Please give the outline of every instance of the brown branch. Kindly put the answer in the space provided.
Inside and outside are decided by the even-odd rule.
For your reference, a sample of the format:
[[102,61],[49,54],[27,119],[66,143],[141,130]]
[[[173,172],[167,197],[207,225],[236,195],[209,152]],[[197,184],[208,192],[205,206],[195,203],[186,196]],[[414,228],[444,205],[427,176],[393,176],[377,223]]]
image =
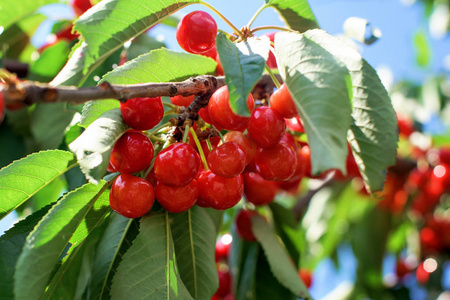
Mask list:
[[[62,86],[56,87],[46,84],[27,81],[19,81],[1,85],[0,90],[3,93],[6,105],[21,103],[28,105],[36,103],[51,103],[66,102],[77,104],[92,100],[115,99],[124,102],[128,99],[140,97],[149,97],[182,95],[183,96],[196,95],[200,96],[211,92],[212,85],[217,89],[225,84],[225,77],[205,76],[191,78],[182,82],[154,83],[148,83],[129,85],[114,85],[104,82],[94,87],[79,88],[71,86]],[[255,92],[254,96],[258,99],[266,97],[273,88],[269,75],[263,75],[260,81],[255,87]]]

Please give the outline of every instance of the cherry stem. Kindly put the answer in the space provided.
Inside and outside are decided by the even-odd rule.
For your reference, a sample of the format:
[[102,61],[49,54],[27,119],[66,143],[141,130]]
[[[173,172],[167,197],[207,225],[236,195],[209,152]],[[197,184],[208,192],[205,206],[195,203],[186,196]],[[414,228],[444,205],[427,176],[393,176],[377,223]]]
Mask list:
[[191,126],[187,125],[186,124],[185,129],[182,140],[183,143],[186,143],[189,132],[190,127]]
[[167,122],[157,127],[153,128],[153,129],[149,134],[148,136],[149,138],[156,134],[156,133],[162,129],[165,129],[163,128],[168,127],[172,125],[172,123],[171,122]]
[[258,31],[265,30],[277,30],[291,32],[296,32],[296,31],[289,28],[284,27],[280,26],[271,25],[269,26],[262,26],[253,28],[250,32],[252,34]]
[[212,146],[210,140],[208,139],[210,138],[206,139],[207,146],[210,152],[211,150],[212,152]]
[[257,17],[265,8],[270,7],[268,6],[270,5],[266,4],[262,6],[261,6],[252,17],[248,23],[247,26],[249,29]]
[[201,4],[209,8],[210,9],[214,12],[229,25],[238,36],[242,36],[242,34],[240,30],[236,27],[219,11],[211,5],[209,3],[202,1],[200,1],[199,4]]
[[192,127],[188,130],[190,131],[195,142],[199,153],[205,170],[209,170],[209,168],[202,148],[201,145],[200,141],[199,141],[194,129]]
[[162,102],[163,106],[166,106],[172,109],[173,110],[175,110],[176,107],[177,106],[171,103],[166,102]]
[[165,140],[159,137],[153,136],[152,137],[151,135],[150,140],[154,141],[165,142]]
[[273,82],[277,88],[278,89],[279,89],[281,85],[280,84],[280,83],[273,72],[272,71],[268,66],[267,63],[265,67],[266,70],[270,76]]

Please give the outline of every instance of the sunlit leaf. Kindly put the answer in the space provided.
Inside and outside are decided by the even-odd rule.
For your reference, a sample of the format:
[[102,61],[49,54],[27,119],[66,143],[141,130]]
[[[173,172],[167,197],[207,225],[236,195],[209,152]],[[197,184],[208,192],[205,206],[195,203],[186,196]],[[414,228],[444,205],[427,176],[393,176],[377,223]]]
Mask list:
[[308,30],[308,29],[319,28],[317,21],[309,5],[307,0],[265,0],[267,4],[271,6],[277,10],[288,26],[292,29],[302,32]]

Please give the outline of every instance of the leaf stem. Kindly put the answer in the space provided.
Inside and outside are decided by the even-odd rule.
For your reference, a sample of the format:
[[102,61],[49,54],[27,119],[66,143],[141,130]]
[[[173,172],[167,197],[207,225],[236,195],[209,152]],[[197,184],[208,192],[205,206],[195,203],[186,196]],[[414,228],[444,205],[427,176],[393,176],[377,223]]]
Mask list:
[[291,32],[296,32],[296,31],[285,27],[279,26],[271,25],[269,26],[262,26],[253,28],[250,32],[252,34],[258,31],[265,30],[277,30]]
[[248,23],[247,26],[249,29],[257,17],[265,8],[270,7],[268,6],[270,5],[266,4],[262,6],[261,6],[252,17]]
[[279,89],[281,85],[280,86],[280,82],[277,79],[276,77],[272,71],[267,65],[267,63],[265,67],[265,68],[277,88],[278,89]]
[[199,141],[197,136],[193,128],[191,127],[189,130],[191,133],[193,137],[199,152],[205,170],[209,170],[209,168],[202,148],[201,145],[200,141]]
[[201,4],[207,7],[213,11],[214,12],[229,25],[238,36],[242,36],[242,34],[240,30],[236,27],[219,11],[214,7],[208,3],[203,1],[200,1],[199,4]]

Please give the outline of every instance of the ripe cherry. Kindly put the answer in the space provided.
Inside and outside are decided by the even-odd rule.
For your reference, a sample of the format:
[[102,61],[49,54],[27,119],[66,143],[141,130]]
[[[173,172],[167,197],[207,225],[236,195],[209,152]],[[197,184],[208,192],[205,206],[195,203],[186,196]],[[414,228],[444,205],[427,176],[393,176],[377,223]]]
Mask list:
[[193,179],[194,179],[199,169],[200,163],[200,159],[198,154],[194,148],[188,144],[184,143],[174,143],[159,153],[156,157],[154,165],[155,175],[156,177],[162,184],[174,187],[181,187],[186,185]]
[[248,135],[254,142],[260,146],[265,148],[269,148],[273,147],[278,144],[278,143],[285,133],[286,129],[286,124],[284,118],[277,112],[273,109],[267,106],[263,106],[254,110],[251,116],[247,127],[248,131]]
[[228,259],[229,253],[231,246],[232,239],[231,235],[228,233],[222,236],[217,240],[215,248],[215,261],[217,262],[222,260],[227,261]]
[[258,173],[249,172],[251,173],[244,172],[243,176],[244,180],[244,193],[247,200],[248,201],[256,205],[265,205],[271,203],[275,198],[278,188],[276,182],[264,180]]
[[147,130],[152,128],[156,126],[162,119],[164,115],[164,108],[160,97],[152,98],[147,97],[143,98],[136,98],[128,99],[125,103],[121,103],[121,110],[122,116],[126,124],[132,128],[139,130]]
[[302,122],[299,116],[296,116],[296,117],[289,119],[285,119],[286,124],[288,129],[292,131],[297,132],[305,133],[305,130]]
[[238,144],[243,148],[246,155],[246,164],[250,163],[253,160],[257,150],[257,146],[256,145],[252,140],[245,136],[242,132],[238,131],[228,131],[223,137],[224,141],[227,142],[234,142]]
[[298,273],[298,274],[300,278],[303,282],[307,288],[310,288],[312,284],[312,276],[311,271],[310,271],[306,269],[300,269]]
[[219,286],[214,296],[220,297],[222,298],[227,296],[231,291],[231,285],[232,279],[229,271],[224,271],[218,270]]
[[290,179],[294,175],[297,165],[297,155],[293,149],[287,144],[283,142],[279,142],[275,147],[267,149],[268,148],[259,148],[257,153],[255,157],[255,163],[258,171],[262,178],[272,181],[284,181]]
[[170,97],[171,102],[175,105],[179,106],[188,107],[193,101],[195,97],[195,95],[184,97],[180,95],[176,95],[178,96]]
[[245,162],[246,156],[244,149],[238,144],[234,142],[226,142],[211,151],[208,156],[207,161],[209,167],[214,174],[227,178],[232,178],[237,176],[243,172],[245,168],[246,164]]
[[297,109],[289,91],[286,85],[283,83],[280,88],[271,95],[270,100],[270,106],[285,118],[289,118],[288,119],[296,117],[298,113]]
[[[227,130],[237,130],[246,123],[249,119],[249,117],[241,116],[234,113],[230,107],[228,87],[224,86],[214,92],[209,101],[208,108],[209,115],[213,121],[223,128]],[[248,111],[252,111],[254,106],[254,102],[253,98],[250,93],[247,102]]]
[[185,16],[178,24],[176,32],[176,38],[179,44],[185,51],[196,54],[201,54],[211,49],[215,44],[215,40],[217,33],[217,25],[215,21],[208,13],[201,11],[194,11]]
[[79,16],[81,15],[90,8],[92,7],[92,2],[91,4],[90,0],[70,0],[70,4],[72,7],[76,15]]
[[240,200],[243,194],[244,186],[242,175],[232,178],[225,178],[214,174],[210,169],[201,174],[198,181],[200,194],[198,199],[210,207],[220,210],[224,210],[235,206]]
[[191,208],[196,203],[199,193],[197,180],[193,179],[186,186],[180,187],[173,187],[167,186],[158,181],[156,185],[155,190],[157,200],[161,205],[165,209],[169,212],[174,213],[180,213],[185,211]]
[[236,230],[238,234],[242,239],[247,241],[252,242],[256,241],[256,238],[253,233],[252,226],[251,217],[259,214],[255,211],[247,210],[240,210],[237,215],[235,220]]
[[111,165],[117,172],[126,173],[132,173],[140,171],[148,167],[153,159],[154,152],[153,145],[146,135],[141,132],[135,131],[128,131],[121,136],[112,149],[110,161]]
[[148,213],[153,205],[155,198],[155,193],[152,185],[145,180],[141,178],[126,173],[118,176],[112,185],[109,198],[111,208],[119,214],[129,218],[138,218]]

